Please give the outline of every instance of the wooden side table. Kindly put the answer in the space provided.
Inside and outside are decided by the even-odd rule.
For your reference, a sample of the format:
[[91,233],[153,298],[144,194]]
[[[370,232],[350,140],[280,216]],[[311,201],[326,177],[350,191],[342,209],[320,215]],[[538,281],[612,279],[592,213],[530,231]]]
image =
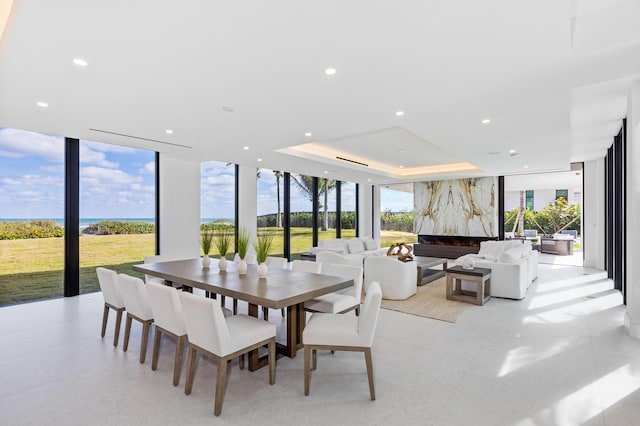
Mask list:
[[[446,298],[450,300],[454,300],[462,302],[471,303],[482,306],[491,298],[490,294],[491,282],[491,269],[481,268],[465,269],[458,265],[446,270]],[[471,281],[477,286],[475,292],[462,289],[462,280]]]

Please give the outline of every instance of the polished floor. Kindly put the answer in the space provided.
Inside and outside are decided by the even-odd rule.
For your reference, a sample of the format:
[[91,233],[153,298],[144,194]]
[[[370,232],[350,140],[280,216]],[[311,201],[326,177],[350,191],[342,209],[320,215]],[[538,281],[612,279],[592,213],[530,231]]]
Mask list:
[[[215,363],[201,358],[191,396],[184,396],[184,373],[179,387],[171,386],[174,343],[170,340],[163,341],[159,369],[150,371],[151,346],[145,364],[138,363],[141,327],[135,323],[128,353],[112,346],[114,322],[112,317],[104,339],[99,338],[103,297],[98,293],[71,298],[0,308],[0,425],[80,425],[109,424],[127,425],[222,424],[245,425],[298,424],[321,425],[359,424],[392,425],[637,425],[640,418],[640,341],[626,335],[623,325],[624,308],[621,297],[602,273],[564,266],[540,265],[539,277],[523,301],[492,299],[484,307],[469,306],[455,324],[385,310],[381,310],[373,353],[377,401],[370,401],[363,355],[355,353],[319,353],[317,371],[313,371],[310,396],[303,396],[303,352],[295,358],[278,360],[276,384],[270,387],[266,369],[251,373],[232,364],[222,416],[213,417]],[[281,321],[279,312],[271,311],[271,321]]]

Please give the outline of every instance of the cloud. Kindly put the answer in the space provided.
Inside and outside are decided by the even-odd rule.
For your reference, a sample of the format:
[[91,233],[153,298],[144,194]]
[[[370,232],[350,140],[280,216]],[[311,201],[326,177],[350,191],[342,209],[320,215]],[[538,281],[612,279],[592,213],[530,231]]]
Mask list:
[[95,164],[102,167],[113,168],[118,168],[119,164],[115,162],[108,161],[105,154],[94,150],[89,146],[85,144],[80,144],[80,162],[83,164]]
[[139,169],[139,173],[151,174],[155,174],[156,169],[155,162],[156,161],[152,161],[145,164],[144,168]]
[[52,162],[60,163],[64,163],[64,138],[57,136],[6,128],[0,128],[0,155],[12,158],[21,158],[30,156],[42,158]]
[[119,169],[113,169],[91,166],[81,167],[80,172],[81,185],[129,185],[143,181],[142,177],[131,175]]
[[117,145],[81,140],[80,143],[80,147],[84,146],[91,150],[103,152],[124,153],[131,153],[131,154],[136,152],[135,148]]
[[4,178],[0,180],[3,184],[10,185],[19,186],[34,185],[43,186],[47,185],[62,186],[64,185],[64,178],[56,176],[36,175],[23,175],[25,176],[10,177]]

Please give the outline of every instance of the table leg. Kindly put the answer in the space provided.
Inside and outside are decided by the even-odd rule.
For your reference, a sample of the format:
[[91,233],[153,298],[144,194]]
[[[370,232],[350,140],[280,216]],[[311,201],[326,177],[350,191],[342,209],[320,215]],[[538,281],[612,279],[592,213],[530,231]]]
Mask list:
[[285,349],[285,355],[291,358],[295,357],[296,355],[298,339],[299,308],[300,307],[296,303],[296,305],[287,306],[287,345]]
[[[260,362],[259,357],[258,349],[248,352],[248,361],[249,366],[248,367],[249,371],[254,371],[258,369],[262,366]],[[258,318],[258,306],[254,304],[248,303],[248,314],[253,317]]]

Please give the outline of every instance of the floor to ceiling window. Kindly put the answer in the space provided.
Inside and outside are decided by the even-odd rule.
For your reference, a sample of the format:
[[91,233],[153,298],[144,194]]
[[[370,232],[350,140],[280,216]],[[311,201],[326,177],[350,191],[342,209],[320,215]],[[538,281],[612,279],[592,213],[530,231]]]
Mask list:
[[85,141],[80,141],[80,197],[79,201],[80,235],[80,292],[85,293],[99,290],[95,269],[98,266],[105,266],[118,272],[138,276],[142,276],[131,269],[131,265],[143,262],[144,256],[155,255],[155,207],[156,203],[155,172],[155,152],[116,145]]
[[300,253],[307,252],[313,244],[313,177],[305,175],[291,174],[290,193],[290,234],[291,260],[300,258]]
[[232,164],[215,161],[201,163],[201,232],[208,230],[213,231],[213,242],[209,255],[219,257],[220,253],[218,248],[221,238],[230,238],[230,243],[227,248],[226,258],[232,259],[235,251],[235,227],[236,215],[235,192],[236,166]]
[[413,230],[413,212],[414,204],[413,183],[406,184],[386,185],[380,189],[380,211],[381,215],[380,222],[380,243],[381,247],[387,247],[394,243],[413,243],[417,242],[417,236]]
[[59,296],[63,295],[64,239],[64,138],[55,136],[0,127],[0,306]]
[[269,254],[280,257],[284,255],[283,208],[284,203],[283,172],[275,170],[264,169],[260,169],[257,175],[257,226],[259,234],[272,234],[273,238]]

